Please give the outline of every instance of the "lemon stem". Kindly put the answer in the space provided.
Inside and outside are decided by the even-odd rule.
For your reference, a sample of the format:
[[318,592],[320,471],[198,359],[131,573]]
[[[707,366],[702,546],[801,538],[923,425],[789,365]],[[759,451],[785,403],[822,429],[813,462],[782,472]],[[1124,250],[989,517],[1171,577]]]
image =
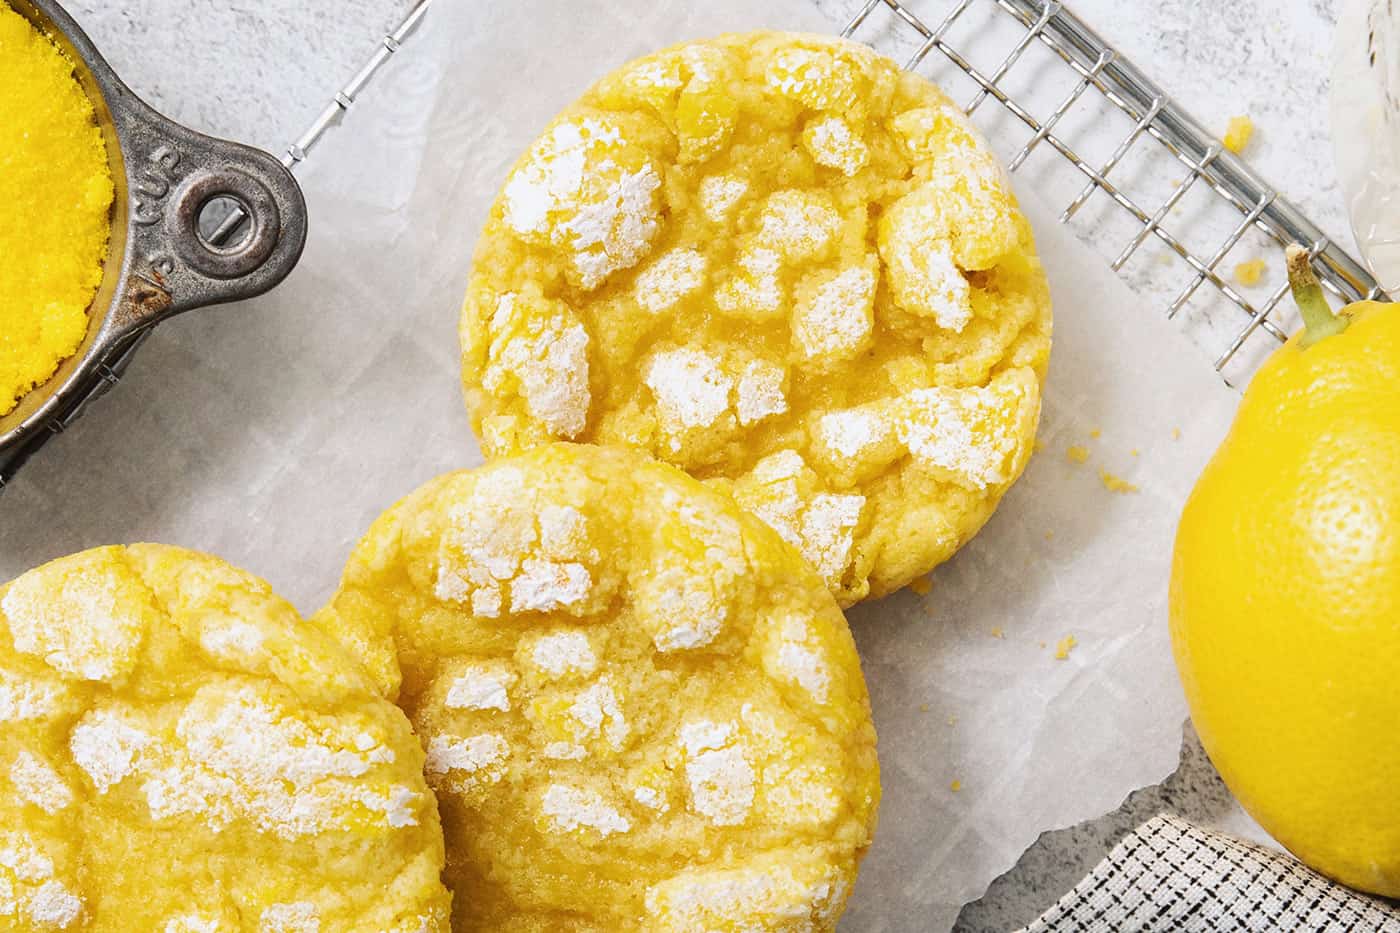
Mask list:
[[1297,244],[1290,244],[1286,250],[1287,272],[1290,289],[1304,321],[1305,329],[1299,342],[1300,346],[1305,349],[1328,337],[1341,333],[1349,323],[1347,319],[1334,313],[1327,302],[1321,286],[1312,268],[1308,251]]

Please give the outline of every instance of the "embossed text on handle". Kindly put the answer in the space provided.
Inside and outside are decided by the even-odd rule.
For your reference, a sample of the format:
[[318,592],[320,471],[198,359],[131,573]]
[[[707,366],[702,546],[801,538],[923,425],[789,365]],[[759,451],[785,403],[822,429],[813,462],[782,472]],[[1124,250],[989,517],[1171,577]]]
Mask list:
[[154,150],[147,159],[147,164],[141,171],[132,187],[132,217],[135,223],[144,226],[155,225],[161,218],[163,203],[177,179],[175,172],[181,161],[180,153],[171,147],[163,145]]

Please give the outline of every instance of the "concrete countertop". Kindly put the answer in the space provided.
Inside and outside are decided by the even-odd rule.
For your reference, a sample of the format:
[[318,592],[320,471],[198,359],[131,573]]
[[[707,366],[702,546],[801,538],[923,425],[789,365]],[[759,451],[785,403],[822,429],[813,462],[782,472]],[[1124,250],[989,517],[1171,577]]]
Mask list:
[[[211,134],[243,140],[280,153],[369,54],[376,39],[408,12],[413,0],[306,0],[297,4],[251,1],[216,5],[198,0],[129,0],[122,4],[76,0],[69,7],[131,87],[172,117]],[[1340,244],[1354,247],[1336,186],[1325,108],[1331,34],[1336,0],[1242,0],[1229,4],[1189,0],[1072,0],[1072,9],[1154,78],[1209,127],[1223,132],[1229,116],[1247,112],[1257,125],[1248,160]],[[1188,726],[1184,733],[1181,769],[1162,785],[1137,792],[1117,811],[1095,821],[1046,835],[980,900],[963,909],[959,930],[1008,930],[1031,920],[1077,882],[1123,835],[1158,811],[1171,811],[1203,824],[1250,832],[1250,825],[1216,775]],[[812,0],[838,30],[862,0]],[[912,8],[933,16],[948,0],[910,0]]]

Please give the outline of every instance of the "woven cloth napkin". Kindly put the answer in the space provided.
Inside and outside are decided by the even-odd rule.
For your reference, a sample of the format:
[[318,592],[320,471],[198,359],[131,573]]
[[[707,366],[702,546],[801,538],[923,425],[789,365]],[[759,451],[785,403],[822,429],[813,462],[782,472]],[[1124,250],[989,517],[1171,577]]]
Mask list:
[[1192,824],[1174,816],[1158,815],[1124,838],[1090,874],[1053,907],[1019,933],[1162,933],[1182,931],[1378,931],[1400,933],[1400,909],[1357,893],[1327,880],[1288,856]]

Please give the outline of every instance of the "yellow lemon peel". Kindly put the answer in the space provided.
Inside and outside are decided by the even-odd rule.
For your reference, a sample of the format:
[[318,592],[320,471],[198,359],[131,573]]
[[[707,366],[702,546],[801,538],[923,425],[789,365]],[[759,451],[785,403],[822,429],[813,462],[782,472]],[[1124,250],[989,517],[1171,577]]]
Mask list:
[[1289,279],[1307,326],[1260,367],[1244,394],[1234,424],[1189,497],[1177,531],[1170,584],[1171,635],[1176,660],[1195,726],[1212,761],[1236,797],[1265,830],[1308,865],[1349,886],[1387,897],[1400,896],[1400,749],[1393,726],[1400,714],[1400,631],[1393,622],[1400,599],[1400,484],[1400,314],[1389,304],[1358,302],[1335,314],[1328,306],[1302,247],[1288,249]]

